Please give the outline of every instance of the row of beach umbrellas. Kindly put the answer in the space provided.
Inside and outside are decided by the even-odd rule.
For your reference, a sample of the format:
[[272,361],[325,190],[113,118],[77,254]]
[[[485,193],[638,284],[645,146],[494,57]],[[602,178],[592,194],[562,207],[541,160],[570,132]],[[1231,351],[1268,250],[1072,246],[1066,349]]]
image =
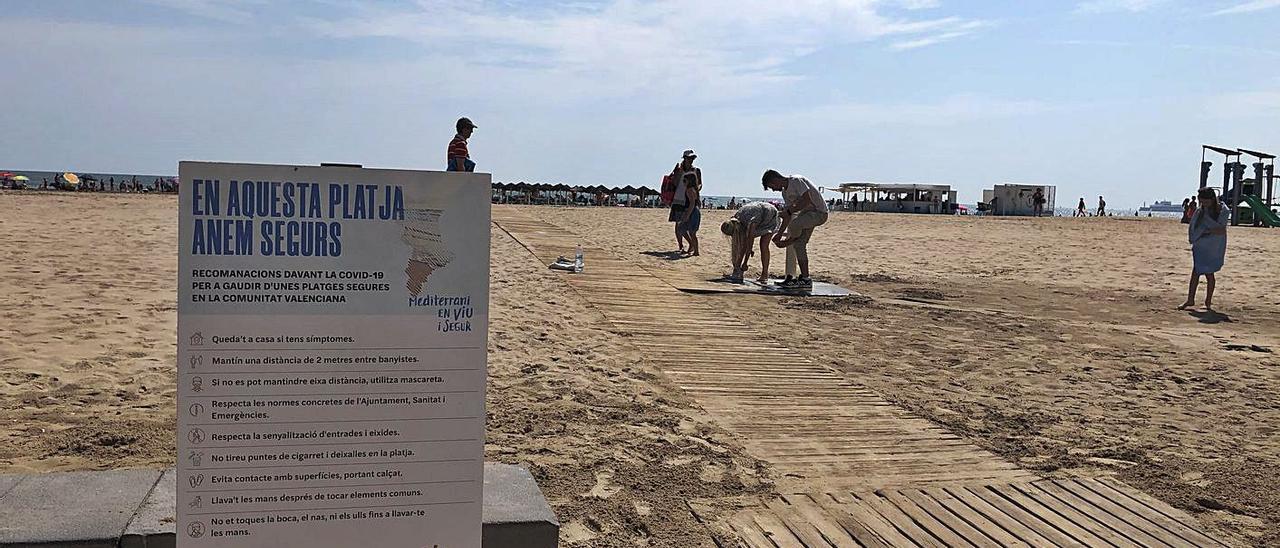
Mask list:
[[523,181],[512,183],[497,182],[492,184],[492,189],[496,191],[510,191],[527,192],[531,191],[546,192],[571,192],[595,194],[642,196],[659,194],[656,190],[644,186],[636,187],[629,185],[622,187],[606,187],[602,185],[588,186],[572,186],[561,183],[556,184],[548,183],[528,183]]
[[[65,172],[60,175],[61,183],[66,186],[71,187],[79,186],[82,182],[88,183],[99,182],[101,179],[92,175],[80,175],[70,172]],[[9,182],[17,182],[26,183],[30,181],[30,177],[9,172],[0,172],[0,181]],[[173,177],[166,177],[158,179],[167,185],[177,185],[177,179]],[[121,179],[121,184],[124,184],[125,180]]]

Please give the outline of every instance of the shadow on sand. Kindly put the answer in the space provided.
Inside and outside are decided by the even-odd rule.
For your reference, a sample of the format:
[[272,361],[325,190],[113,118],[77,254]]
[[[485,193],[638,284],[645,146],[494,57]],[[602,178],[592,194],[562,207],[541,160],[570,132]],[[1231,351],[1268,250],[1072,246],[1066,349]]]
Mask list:
[[643,251],[641,254],[660,258],[668,260],[679,260],[689,258],[689,255],[685,255],[678,251]]
[[1227,315],[1220,312],[1209,310],[1204,311],[1194,310],[1189,312],[1190,315],[1197,318],[1200,323],[1210,324],[1225,323],[1232,323],[1233,320]]

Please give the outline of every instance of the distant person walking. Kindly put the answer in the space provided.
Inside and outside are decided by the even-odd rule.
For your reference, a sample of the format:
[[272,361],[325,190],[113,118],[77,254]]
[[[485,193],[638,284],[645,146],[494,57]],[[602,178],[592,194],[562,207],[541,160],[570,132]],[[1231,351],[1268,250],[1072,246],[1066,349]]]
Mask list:
[[1077,209],[1073,216],[1078,217],[1088,217],[1086,204],[1085,200],[1082,196],[1079,201]]
[[1180,221],[1183,224],[1189,224],[1197,208],[1196,207],[1195,197],[1191,197],[1183,200],[1183,215]]
[[1188,230],[1188,239],[1192,246],[1193,268],[1190,278],[1188,296],[1186,301],[1178,307],[1180,310],[1195,306],[1195,299],[1200,275],[1204,275],[1207,285],[1205,308],[1212,312],[1212,303],[1216,282],[1215,275],[1224,264],[1227,241],[1227,225],[1229,221],[1229,213],[1217,197],[1213,189],[1206,187],[1199,190],[1200,207],[1192,217]]
[[463,117],[456,122],[456,135],[450,142],[447,149],[447,171],[468,172],[474,172],[476,164],[469,159],[468,140],[477,127],[469,118]]
[[[776,246],[787,248],[786,277],[782,283],[782,287],[805,289],[812,287],[807,250],[807,245],[815,228],[825,223],[828,219],[828,208],[817,188],[803,176],[798,175],[784,176],[774,170],[767,170],[762,177],[762,185],[765,189],[782,192],[785,206],[781,212],[782,220],[779,232],[772,238]],[[796,266],[800,276],[796,277]]]
[[693,163],[697,156],[692,149],[683,151],[681,161],[675,165],[670,176],[672,181],[677,182],[670,207],[669,222],[675,223],[675,234],[679,252],[685,252],[685,238],[681,225],[685,218],[685,212],[692,204],[688,198],[688,188],[686,174],[692,173],[700,191],[702,183],[702,176],[700,168],[694,167]]
[[761,271],[757,280],[762,283],[767,283],[769,279],[769,268],[770,256],[769,243],[772,235],[777,232],[780,226],[780,216],[776,207],[769,203],[756,201],[743,204],[733,215],[721,225],[721,232],[729,238],[731,247],[731,257],[733,272],[730,277],[735,281],[741,281],[747,269],[754,242],[758,238],[761,257]]
[[1032,196],[1033,206],[1033,215],[1036,217],[1041,217],[1044,211],[1044,207],[1047,201],[1043,192],[1043,188],[1037,187]]
[[1098,201],[1097,217],[1106,217],[1106,203],[1102,196],[1099,196]]

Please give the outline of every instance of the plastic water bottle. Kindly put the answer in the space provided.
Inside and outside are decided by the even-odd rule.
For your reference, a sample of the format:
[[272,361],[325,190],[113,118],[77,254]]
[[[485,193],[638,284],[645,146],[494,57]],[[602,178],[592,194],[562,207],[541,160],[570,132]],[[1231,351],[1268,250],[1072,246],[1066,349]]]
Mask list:
[[579,243],[576,248],[575,258],[575,262],[574,271],[577,273],[582,273],[584,270],[584,254],[582,246]]

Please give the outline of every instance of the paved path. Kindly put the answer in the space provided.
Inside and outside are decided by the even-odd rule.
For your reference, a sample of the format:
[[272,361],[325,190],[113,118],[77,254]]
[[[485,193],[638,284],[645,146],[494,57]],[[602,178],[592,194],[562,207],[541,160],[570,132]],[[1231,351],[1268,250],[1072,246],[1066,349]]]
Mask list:
[[[698,280],[671,279],[679,274],[655,273],[515,208],[498,208],[493,211],[494,223],[548,265],[560,256],[572,257],[576,245],[582,242],[588,259],[586,272],[563,278],[668,377],[705,409],[713,420],[738,435],[749,454],[771,463],[779,475],[778,492],[795,494],[768,500],[691,505],[700,518],[728,525],[747,546],[790,547],[933,545],[1215,545],[1187,515],[1118,483],[1049,482],[889,403],[841,373],[797,356],[772,338],[720,313],[713,298],[685,293],[675,288]],[[673,347],[673,333],[693,333],[697,346]]]

